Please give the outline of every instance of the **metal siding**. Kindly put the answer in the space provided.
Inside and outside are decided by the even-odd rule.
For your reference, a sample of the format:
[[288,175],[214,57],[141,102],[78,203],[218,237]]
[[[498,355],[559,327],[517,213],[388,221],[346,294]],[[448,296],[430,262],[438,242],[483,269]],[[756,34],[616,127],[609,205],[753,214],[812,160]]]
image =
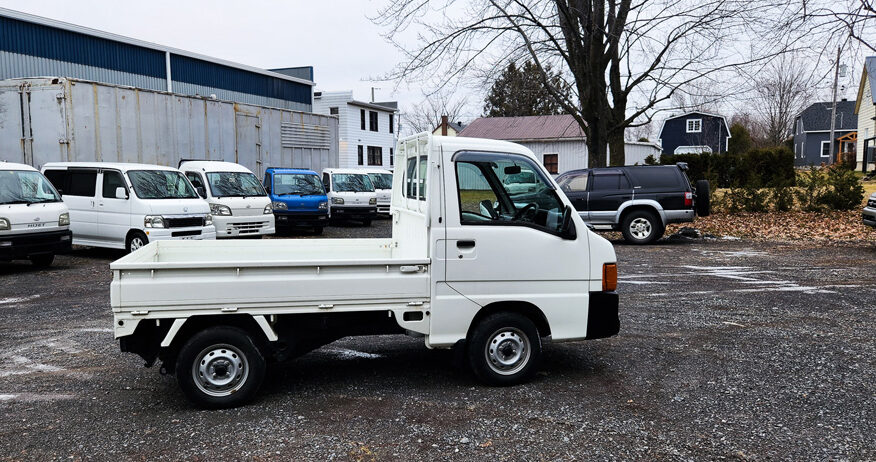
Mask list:
[[16,87],[12,86],[0,87],[0,158],[8,161],[20,163],[25,162],[22,140],[21,96]]
[[10,52],[2,49],[2,44],[0,44],[0,80],[14,78],[28,78],[40,76],[58,76],[69,77],[154,90],[166,90],[166,79],[105,68],[98,67],[77,63],[38,57]]

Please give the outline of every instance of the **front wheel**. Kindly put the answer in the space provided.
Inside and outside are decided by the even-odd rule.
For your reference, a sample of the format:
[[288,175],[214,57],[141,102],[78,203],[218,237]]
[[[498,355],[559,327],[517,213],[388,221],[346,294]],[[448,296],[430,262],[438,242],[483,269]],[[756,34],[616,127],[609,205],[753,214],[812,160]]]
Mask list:
[[148,244],[149,241],[147,236],[143,233],[139,231],[134,231],[128,238],[126,244],[126,250],[130,253],[135,251],[144,246]]
[[370,227],[372,223],[372,219],[364,219],[362,222],[365,227]]
[[498,313],[489,316],[480,321],[471,334],[468,341],[467,352],[469,363],[474,373],[479,380],[489,385],[506,386],[524,383],[536,373],[541,357],[541,340],[537,328],[532,321],[524,316],[514,313]]
[[190,401],[202,407],[214,409],[235,407],[246,403],[256,395],[264,377],[266,368],[266,361],[247,333],[242,330],[231,327],[213,327],[194,335],[181,349],[177,359],[176,368],[177,380],[183,392]]
[[45,268],[50,267],[54,259],[54,254],[41,254],[39,255],[33,255],[29,257],[33,265],[39,268]]

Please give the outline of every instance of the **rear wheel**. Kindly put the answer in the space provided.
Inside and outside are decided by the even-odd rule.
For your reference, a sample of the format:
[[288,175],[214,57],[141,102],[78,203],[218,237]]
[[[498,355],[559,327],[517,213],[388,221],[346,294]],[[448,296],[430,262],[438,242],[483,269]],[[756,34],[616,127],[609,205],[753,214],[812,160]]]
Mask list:
[[635,210],[626,215],[621,225],[621,231],[626,241],[632,244],[642,245],[651,243],[662,237],[664,230],[663,225],[656,213],[646,210]]
[[144,246],[148,244],[148,237],[143,233],[139,231],[134,231],[136,232],[131,233],[127,240],[126,245],[126,249],[129,253],[135,251]]
[[533,322],[524,316],[514,313],[497,313],[484,318],[473,330],[468,340],[467,353],[470,366],[478,379],[487,384],[497,386],[505,386],[519,384],[528,380],[536,373],[541,357],[541,340],[537,329]]
[[314,230],[314,235],[322,235],[324,230],[324,227],[315,227]]
[[180,350],[176,364],[176,376],[181,389],[189,400],[199,406],[206,408],[227,408],[239,406],[249,401],[256,395],[264,377],[266,368],[266,361],[246,331],[231,327],[213,327],[194,335]]
[[372,219],[368,218],[370,219],[365,219],[362,221],[364,226],[369,227],[371,226],[372,220]]
[[39,255],[33,255],[29,257],[29,258],[33,265],[39,268],[45,268],[50,267],[54,259],[54,254],[41,254]]

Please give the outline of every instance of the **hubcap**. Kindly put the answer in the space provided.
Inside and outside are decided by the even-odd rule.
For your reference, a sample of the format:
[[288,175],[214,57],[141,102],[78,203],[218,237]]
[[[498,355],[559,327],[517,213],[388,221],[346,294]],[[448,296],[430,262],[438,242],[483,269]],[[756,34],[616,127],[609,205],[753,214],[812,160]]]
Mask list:
[[197,357],[192,370],[194,381],[200,390],[206,394],[219,397],[227,396],[237,391],[243,386],[248,376],[248,364],[245,356],[236,348],[230,345],[214,345],[204,349]]
[[132,239],[130,247],[132,251],[136,250],[144,246],[145,245],[143,241],[138,237],[136,237]]
[[490,338],[486,346],[485,353],[488,364],[492,370],[502,375],[511,375],[517,373],[525,367],[529,360],[531,354],[531,350],[529,340],[525,333],[515,328],[503,328],[496,331]]
[[637,239],[645,239],[651,234],[652,228],[650,221],[644,218],[635,218],[631,223],[629,229],[630,233]]

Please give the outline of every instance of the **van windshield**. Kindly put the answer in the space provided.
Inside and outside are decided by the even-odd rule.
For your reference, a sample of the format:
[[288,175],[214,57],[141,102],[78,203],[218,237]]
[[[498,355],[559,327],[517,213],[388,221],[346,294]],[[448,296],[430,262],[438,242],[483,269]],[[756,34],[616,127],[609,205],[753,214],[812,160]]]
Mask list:
[[374,187],[369,176],[365,174],[350,174],[336,173],[332,175],[333,186],[333,190],[339,192],[374,192]]
[[234,197],[263,196],[266,194],[262,186],[255,175],[249,172],[207,172],[206,176],[213,196],[218,198],[221,197]]
[[274,179],[273,192],[277,195],[325,195],[324,187],[318,176],[313,174],[275,174]]
[[0,204],[26,204],[52,202],[60,202],[60,197],[55,189],[47,179],[40,172],[31,171],[9,170],[0,170]]
[[379,189],[383,190],[388,189],[392,189],[392,174],[386,173],[369,173],[368,175],[372,182],[375,189]]
[[161,170],[138,170],[126,172],[129,178],[136,194],[139,198],[146,199],[171,199],[190,198],[194,199],[199,197],[187,179],[179,171]]

